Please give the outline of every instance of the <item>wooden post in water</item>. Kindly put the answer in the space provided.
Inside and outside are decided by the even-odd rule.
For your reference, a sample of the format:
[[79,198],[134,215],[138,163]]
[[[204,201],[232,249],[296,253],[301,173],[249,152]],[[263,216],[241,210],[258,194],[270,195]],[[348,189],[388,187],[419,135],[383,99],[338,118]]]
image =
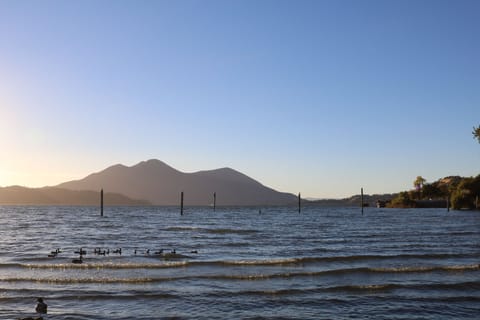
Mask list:
[[216,209],[216,192],[214,192],[213,197],[213,210],[215,213]]
[[103,216],[104,200],[104,196],[103,189],[102,187],[100,194],[101,201],[100,201],[101,216]]
[[298,212],[301,213],[301,193],[299,193],[298,196]]
[[184,199],[184,193],[182,190],[181,195],[181,204],[180,202],[181,215],[183,215]]
[[451,195],[447,194],[447,200],[446,198],[447,206],[447,212],[451,211],[450,210],[450,202],[449,204],[450,200],[449,202],[450,198],[450,196]]
[[363,188],[361,188],[361,210],[363,216],[364,210],[364,201]]

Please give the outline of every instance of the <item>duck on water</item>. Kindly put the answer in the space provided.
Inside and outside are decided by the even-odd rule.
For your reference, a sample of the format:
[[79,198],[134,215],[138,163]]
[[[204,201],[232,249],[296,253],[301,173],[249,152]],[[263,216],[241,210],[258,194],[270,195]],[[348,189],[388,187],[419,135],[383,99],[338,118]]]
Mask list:
[[75,251],[76,254],[79,254],[79,258],[77,259],[72,259],[72,263],[78,264],[82,264],[83,262],[83,255],[86,255],[86,250],[82,250],[84,249],[82,248],[81,247],[79,251]]

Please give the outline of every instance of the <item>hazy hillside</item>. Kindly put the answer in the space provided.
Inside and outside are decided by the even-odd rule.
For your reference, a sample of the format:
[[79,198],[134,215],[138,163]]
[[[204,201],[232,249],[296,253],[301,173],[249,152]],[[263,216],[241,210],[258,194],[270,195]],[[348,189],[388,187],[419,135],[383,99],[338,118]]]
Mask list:
[[278,192],[261,184],[248,176],[229,168],[225,168],[207,171],[203,171],[192,173],[183,173],[158,160],[149,160],[130,167],[119,165],[112,166],[100,172],[92,174],[83,179],[60,184],[58,187],[73,190],[98,190],[102,188],[111,192],[119,193],[135,199],[145,199],[155,205],[178,205],[181,191],[184,192],[184,205],[209,205],[213,203],[213,192],[217,193],[217,205],[276,205],[295,204],[296,196],[292,194]]
[[[355,195],[348,198],[340,199],[323,199],[310,201],[305,203],[305,205],[319,206],[330,207],[361,207],[361,195]],[[377,194],[369,195],[365,194],[364,197],[364,204],[367,204],[369,206],[375,206],[378,200],[385,201],[389,201],[393,199],[397,194]]]
[[[65,189],[48,187],[44,188],[29,188],[17,186],[0,188],[0,205],[99,205],[100,201],[100,195],[99,191],[74,191]],[[112,193],[104,193],[104,205],[149,205],[149,201],[139,200],[134,200],[120,194]]]

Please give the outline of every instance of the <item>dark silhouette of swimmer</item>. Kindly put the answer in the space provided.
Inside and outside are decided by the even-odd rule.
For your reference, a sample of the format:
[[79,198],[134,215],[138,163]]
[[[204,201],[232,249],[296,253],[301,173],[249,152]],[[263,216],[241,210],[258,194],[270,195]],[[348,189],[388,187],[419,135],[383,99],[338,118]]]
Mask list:
[[38,298],[37,301],[38,302],[36,307],[35,310],[38,313],[43,314],[47,314],[47,305],[48,304],[44,303],[43,298]]

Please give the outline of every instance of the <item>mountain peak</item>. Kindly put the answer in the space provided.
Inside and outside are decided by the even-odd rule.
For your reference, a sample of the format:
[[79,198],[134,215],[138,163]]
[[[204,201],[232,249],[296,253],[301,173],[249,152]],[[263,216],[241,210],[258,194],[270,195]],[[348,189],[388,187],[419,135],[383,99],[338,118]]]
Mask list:
[[209,205],[212,200],[212,193],[217,192],[217,205],[281,205],[294,203],[296,199],[295,195],[276,191],[263,185],[257,181],[229,167],[192,173],[183,173],[156,159],[149,160],[140,162],[133,166],[116,165],[80,180],[63,183],[58,187],[74,190],[98,190],[102,188],[110,192],[119,193],[134,199],[144,199],[155,205],[174,205],[178,204],[180,192],[185,192],[185,205]]
[[134,166],[149,165],[167,165],[164,162],[157,159],[150,159],[148,160],[139,162],[139,163]]
[[136,170],[149,171],[152,173],[162,171],[168,171],[173,172],[180,173],[179,171],[168,165],[164,162],[157,159],[151,159],[146,161],[142,161],[131,167],[129,168]]

